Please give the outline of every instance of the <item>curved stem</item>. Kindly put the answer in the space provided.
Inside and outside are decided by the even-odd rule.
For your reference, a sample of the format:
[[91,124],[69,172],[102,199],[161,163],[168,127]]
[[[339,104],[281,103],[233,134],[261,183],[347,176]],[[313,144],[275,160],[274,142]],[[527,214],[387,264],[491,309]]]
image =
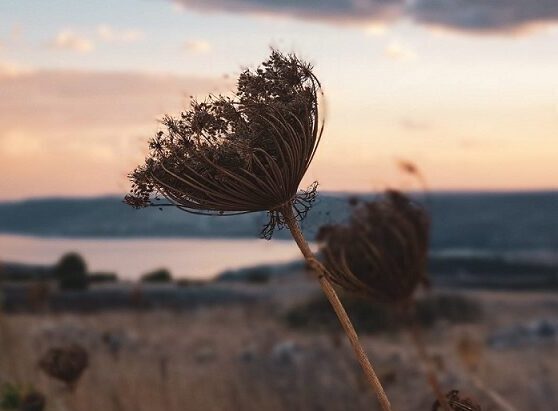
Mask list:
[[304,237],[294,215],[291,204],[288,204],[280,210],[293,237],[300,249],[303,255],[312,268],[317,272],[317,277],[322,290],[333,308],[350,342],[359,363],[363,370],[367,380],[370,384],[375,393],[383,411],[391,411],[392,409],[388,398],[360,342],[357,334],[346,312],[333,287],[327,278],[325,269],[316,259]]
[[415,315],[410,314],[406,311],[404,315],[409,323],[408,330],[418,355],[425,368],[425,372],[427,380],[431,388],[439,403],[445,411],[450,411],[452,410],[442,389],[432,363],[432,359],[427,350],[422,335],[422,329],[416,320]]
[[489,387],[481,380],[475,375],[471,372],[469,375],[469,377],[474,386],[480,391],[484,393],[496,404],[503,410],[508,411],[517,411],[517,409],[513,406],[505,399],[498,393]]

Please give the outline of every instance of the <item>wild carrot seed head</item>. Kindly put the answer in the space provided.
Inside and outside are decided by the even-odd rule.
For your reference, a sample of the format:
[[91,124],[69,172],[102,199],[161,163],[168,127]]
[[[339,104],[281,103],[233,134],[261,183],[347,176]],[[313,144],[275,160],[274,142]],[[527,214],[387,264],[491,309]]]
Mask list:
[[348,224],[324,226],[317,235],[329,274],[330,280],[348,291],[360,294],[371,299],[401,305],[406,305],[419,285],[427,283],[427,260],[430,220],[425,210],[402,193],[395,191],[388,191],[381,199],[368,202],[353,202],[353,212]]
[[275,226],[284,224],[277,209],[286,204],[293,203],[299,217],[304,217],[315,197],[316,186],[297,194],[299,185],[314,155],[321,136],[323,123],[318,112],[318,98],[321,93],[320,83],[312,72],[312,66],[293,55],[286,55],[274,50],[268,60],[255,70],[243,70],[237,82],[237,89],[232,97],[210,96],[203,102],[193,101],[190,108],[178,117],[166,116],[162,122],[164,127],[149,142],[150,152],[146,160],[129,175],[132,185],[131,193],[125,197],[125,202],[133,207],[160,206],[158,199],[163,196],[179,209],[200,214],[220,215],[264,211],[270,212],[270,222],[263,234],[269,238]]

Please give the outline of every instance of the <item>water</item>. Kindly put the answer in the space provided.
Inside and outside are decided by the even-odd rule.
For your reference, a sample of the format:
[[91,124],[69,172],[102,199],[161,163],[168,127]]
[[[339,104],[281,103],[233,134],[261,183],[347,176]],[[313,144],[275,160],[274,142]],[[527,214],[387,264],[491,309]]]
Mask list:
[[135,280],[148,271],[158,268],[168,268],[176,278],[211,278],[225,270],[260,264],[288,262],[302,257],[294,241],[247,239],[218,240],[214,239],[76,239],[31,237],[11,235],[0,235],[0,261],[40,264],[54,264],[65,252],[74,251],[80,253],[86,260],[89,271],[101,271],[116,272],[122,279]]

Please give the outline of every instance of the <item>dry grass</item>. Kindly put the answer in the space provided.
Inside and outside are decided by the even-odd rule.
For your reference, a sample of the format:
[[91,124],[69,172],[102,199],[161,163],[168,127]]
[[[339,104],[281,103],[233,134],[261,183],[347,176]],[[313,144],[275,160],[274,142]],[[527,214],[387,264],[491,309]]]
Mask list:
[[[257,309],[236,306],[183,312],[118,312],[84,316],[47,314],[3,316],[1,321],[0,360],[0,379],[33,384],[48,396],[48,410],[111,411],[196,411],[371,410],[377,407],[346,342],[328,334],[297,332],[285,328],[275,306],[262,306]],[[427,344],[438,359],[442,384],[446,389],[457,388],[476,397],[487,411],[499,409],[468,380],[456,354],[456,346],[465,333],[481,341],[495,327],[512,324],[517,321],[558,315],[558,297],[550,294],[503,294],[478,292],[474,295],[481,300],[488,315],[484,323],[464,326],[439,325],[426,334]],[[518,409],[558,410],[558,369],[556,344],[499,350],[484,347],[477,374]],[[396,410],[429,410],[433,400],[412,349],[403,334],[386,334],[362,338],[374,362]],[[66,392],[63,387],[40,372],[36,364],[40,354],[54,344],[77,340],[90,351],[90,365],[73,394]]]

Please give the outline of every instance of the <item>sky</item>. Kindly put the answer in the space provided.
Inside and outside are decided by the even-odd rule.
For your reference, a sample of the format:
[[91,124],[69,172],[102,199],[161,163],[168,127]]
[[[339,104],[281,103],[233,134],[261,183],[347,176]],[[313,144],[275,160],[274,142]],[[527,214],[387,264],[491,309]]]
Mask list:
[[420,168],[430,190],[538,190],[558,188],[558,3],[554,0],[328,0],[132,0],[81,2],[73,0],[2,0],[0,8],[0,200],[36,197],[120,194],[128,191],[127,173],[141,162],[147,150],[146,142],[159,128],[158,120],[166,113],[175,114],[186,108],[191,97],[234,90],[236,77],[244,67],[255,67],[269,55],[270,47],[294,53],[313,63],[325,93],[326,126],[321,146],[303,184],[318,180],[325,191],[370,191],[392,186],[411,188],[415,183],[401,173],[397,165],[400,160],[410,160]]

